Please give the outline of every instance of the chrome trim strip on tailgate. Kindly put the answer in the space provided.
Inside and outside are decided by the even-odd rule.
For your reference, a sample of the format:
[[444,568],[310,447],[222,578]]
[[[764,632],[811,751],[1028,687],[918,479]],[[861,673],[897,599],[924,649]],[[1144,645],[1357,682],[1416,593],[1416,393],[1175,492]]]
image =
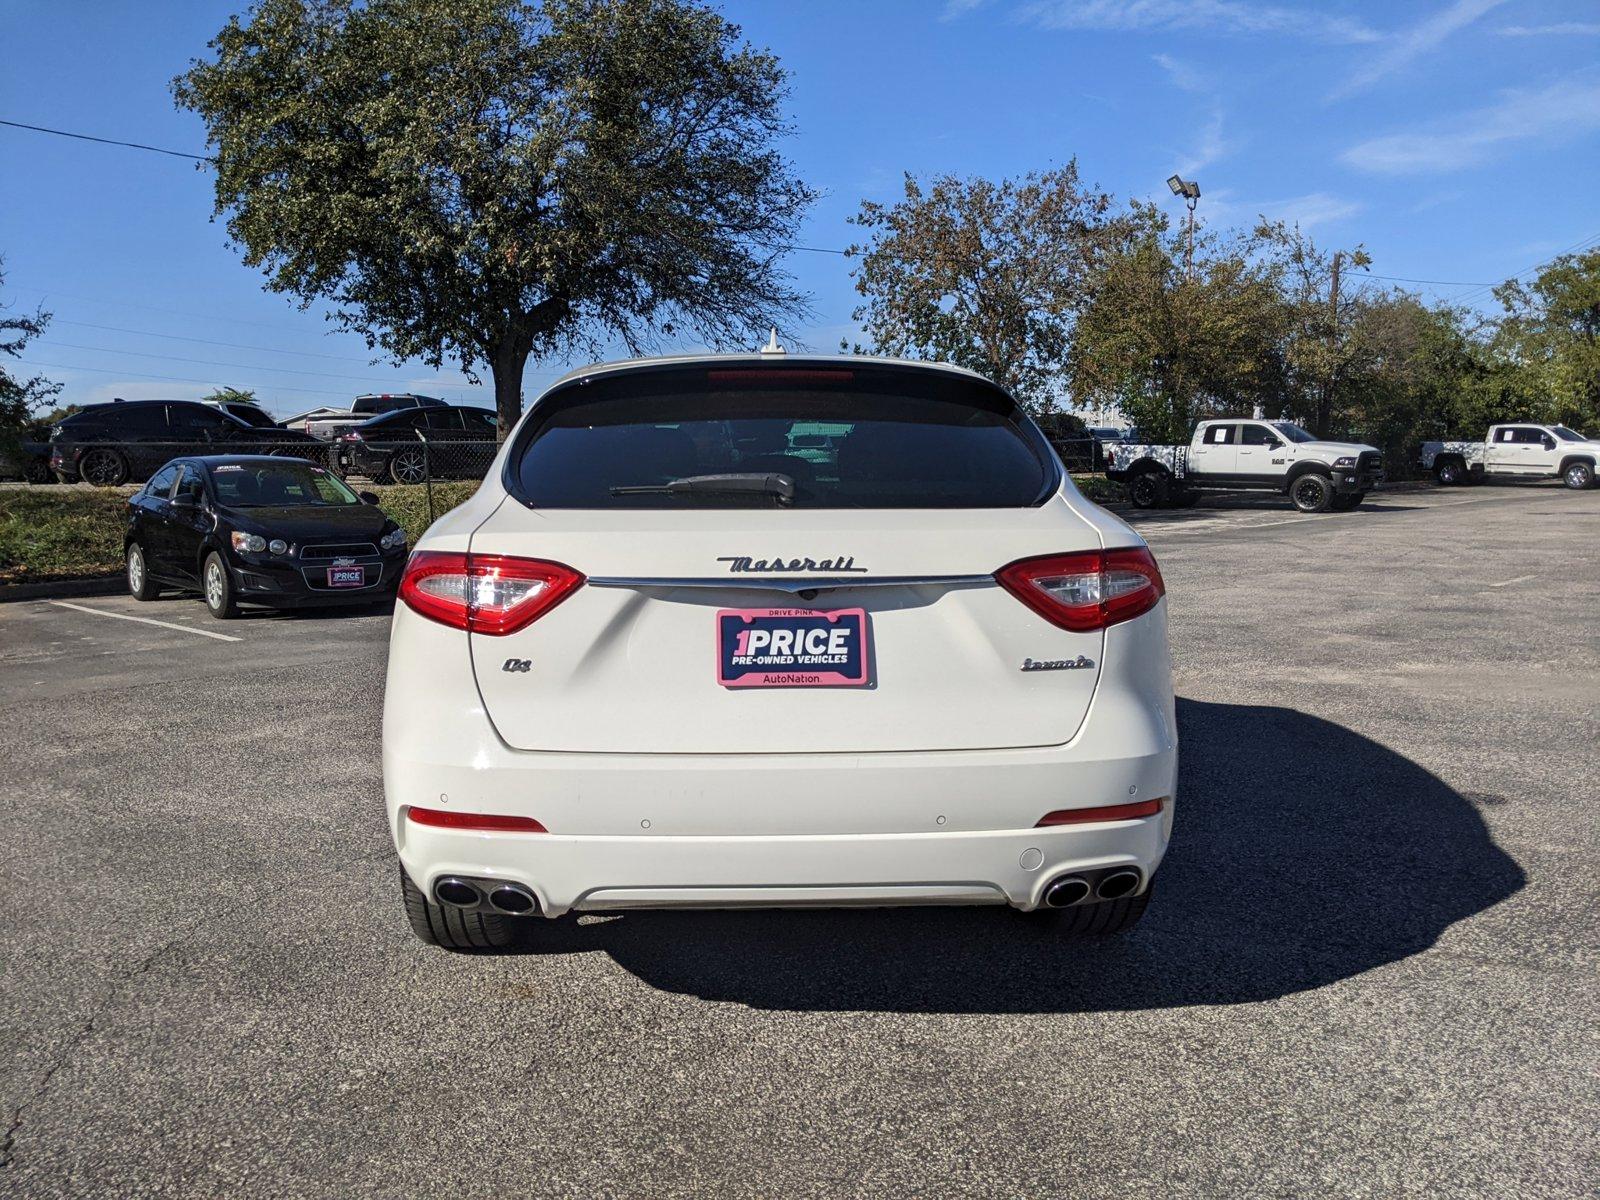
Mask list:
[[827,590],[884,587],[933,586],[997,586],[993,575],[949,575],[863,578],[858,577],[764,578],[716,577],[712,578],[628,577],[590,577],[586,581],[589,586],[619,588],[695,588],[699,589],[780,591],[794,593]]

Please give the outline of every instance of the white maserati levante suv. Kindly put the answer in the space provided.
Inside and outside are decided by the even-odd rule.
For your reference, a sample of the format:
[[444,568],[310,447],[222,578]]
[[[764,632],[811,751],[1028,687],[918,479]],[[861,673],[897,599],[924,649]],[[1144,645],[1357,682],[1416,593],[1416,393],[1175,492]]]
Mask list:
[[580,370],[555,383],[522,417],[474,498],[433,525],[408,560],[393,623],[384,720],[384,783],[409,922],[424,941],[458,949],[504,947],[536,934],[543,917],[644,908],[999,904],[1054,913],[1071,932],[1117,933],[1141,917],[1173,823],[1177,746],[1162,575],[1138,534],[1079,495],[1039,430],[1002,389],[969,371],[915,362],[761,354],[632,361]]

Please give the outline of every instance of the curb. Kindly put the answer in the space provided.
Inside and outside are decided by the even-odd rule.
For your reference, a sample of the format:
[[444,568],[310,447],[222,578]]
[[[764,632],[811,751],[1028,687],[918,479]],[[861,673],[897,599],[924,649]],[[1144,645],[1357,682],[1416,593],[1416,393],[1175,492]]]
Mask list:
[[121,574],[108,576],[61,580],[52,582],[46,582],[0,585],[0,603],[45,598],[66,598],[118,594],[126,588],[126,581]]

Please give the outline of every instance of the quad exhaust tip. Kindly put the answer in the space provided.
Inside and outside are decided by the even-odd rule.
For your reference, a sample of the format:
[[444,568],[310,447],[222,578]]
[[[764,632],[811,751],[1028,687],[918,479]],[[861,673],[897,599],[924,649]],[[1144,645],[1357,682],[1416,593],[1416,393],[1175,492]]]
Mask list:
[[482,897],[476,886],[465,880],[453,877],[445,877],[436,883],[434,889],[435,897],[441,904],[463,909],[474,908],[481,902]]
[[1142,881],[1141,875],[1137,870],[1129,869],[1111,871],[1100,879],[1096,892],[1100,899],[1110,900],[1122,898],[1131,895],[1137,891]]
[[528,890],[520,885],[512,884],[503,884],[491,891],[488,898],[490,904],[499,911],[511,915],[525,915],[536,911],[538,907],[537,898]]
[[1058,909],[1069,907],[1078,903],[1087,898],[1091,891],[1090,883],[1078,876],[1066,876],[1052,882],[1047,888],[1044,894],[1044,902],[1047,907]]

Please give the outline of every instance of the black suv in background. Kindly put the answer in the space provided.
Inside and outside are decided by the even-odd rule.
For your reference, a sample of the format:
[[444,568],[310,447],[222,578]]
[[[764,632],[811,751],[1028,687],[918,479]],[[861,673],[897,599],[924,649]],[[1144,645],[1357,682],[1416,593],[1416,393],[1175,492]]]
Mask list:
[[306,434],[275,428],[255,428],[214,406],[192,401],[121,401],[91,406],[52,427],[50,468],[64,483],[82,480],[102,487],[141,481],[174,457],[191,454],[261,453],[313,453],[322,445]]
[[376,481],[408,484],[421,482],[427,477],[482,478],[498,449],[496,415],[483,408],[468,406],[433,406],[401,410],[374,417],[340,434],[335,440],[334,461],[340,475],[361,475]]

